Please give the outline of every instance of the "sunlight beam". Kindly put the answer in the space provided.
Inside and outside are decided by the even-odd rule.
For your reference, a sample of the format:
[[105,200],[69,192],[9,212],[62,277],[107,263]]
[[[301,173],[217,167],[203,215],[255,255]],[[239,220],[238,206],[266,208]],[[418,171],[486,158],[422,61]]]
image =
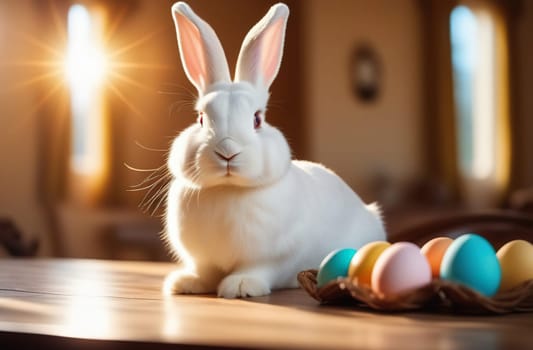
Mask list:
[[35,46],[44,50],[51,54],[56,58],[60,60],[63,56],[63,53],[57,49],[44,43],[41,41],[25,33],[20,33],[20,35],[23,39],[24,40]]
[[56,69],[56,70],[43,73],[32,78],[21,82],[15,85],[10,89],[15,90],[17,90],[34,84],[47,79],[50,78],[54,78],[60,76],[61,76],[62,70],[63,69]]
[[[148,69],[150,70],[155,69],[168,70],[173,69],[173,67],[168,65],[159,64],[141,63],[134,62],[118,61],[119,62],[114,62],[110,63],[110,67],[115,68],[123,68],[144,69]],[[114,54],[111,55],[114,56]]]
[[127,84],[147,91],[149,90],[146,86],[145,84],[140,83],[140,82],[125,75],[120,73],[114,72],[110,72],[111,77],[117,79]]
[[123,21],[128,11],[128,6],[123,6],[117,13],[113,22],[109,24],[108,29],[103,39],[103,42],[107,44],[109,43],[116,32],[120,25]]
[[112,92],[132,111],[138,116],[140,117],[144,117],[140,110],[131,103],[124,95],[113,83],[109,83],[108,87],[109,87]]
[[133,42],[114,51],[110,56],[113,58],[121,55],[141,45],[152,38],[153,38],[153,36],[157,34],[157,31],[153,31],[151,32],[146,34],[141,37]]

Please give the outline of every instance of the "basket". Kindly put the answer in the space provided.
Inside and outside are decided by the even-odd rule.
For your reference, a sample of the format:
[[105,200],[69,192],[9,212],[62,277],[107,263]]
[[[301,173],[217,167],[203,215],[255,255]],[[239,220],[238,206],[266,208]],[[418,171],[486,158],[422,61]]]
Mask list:
[[417,310],[435,312],[446,312],[468,314],[504,314],[516,312],[533,312],[533,280],[529,280],[509,291],[500,293],[491,298],[486,297],[467,287],[447,281],[436,279],[426,286],[392,297],[384,297],[376,293],[367,287],[355,285],[349,278],[341,278],[330,282],[320,288],[317,288],[316,276],[318,270],[307,270],[298,273],[298,280],[301,287],[312,297],[323,304],[347,305],[386,312],[400,312]]

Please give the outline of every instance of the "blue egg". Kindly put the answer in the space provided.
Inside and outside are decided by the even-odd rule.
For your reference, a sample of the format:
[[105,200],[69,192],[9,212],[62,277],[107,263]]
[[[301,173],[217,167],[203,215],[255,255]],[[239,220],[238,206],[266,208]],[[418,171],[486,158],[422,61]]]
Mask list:
[[464,285],[488,297],[493,296],[497,291],[499,287],[501,279],[501,269],[500,264],[493,247],[487,240],[480,236],[475,234],[465,234],[454,240],[445,252],[441,265],[440,274],[441,279],[450,281]]
[[317,277],[317,286],[321,287],[329,282],[338,278],[339,277],[347,277],[350,264],[352,258],[355,254],[357,250],[348,248],[349,249],[344,249],[336,250],[327,255],[322,261],[320,265]]

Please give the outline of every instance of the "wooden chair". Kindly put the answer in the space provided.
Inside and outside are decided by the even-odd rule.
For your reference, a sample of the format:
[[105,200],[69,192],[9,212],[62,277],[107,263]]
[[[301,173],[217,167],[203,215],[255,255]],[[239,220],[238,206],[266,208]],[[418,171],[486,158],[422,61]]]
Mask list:
[[491,242],[496,250],[510,240],[521,239],[533,242],[533,215],[524,212],[513,210],[490,210],[492,211],[474,212],[468,212],[448,214],[436,214],[427,218],[419,223],[391,233],[390,240],[394,242],[403,241],[409,241],[417,244],[421,246],[430,239],[441,236],[447,236],[453,238],[465,233],[476,233],[484,237]]
[[467,211],[462,209],[435,211],[431,214],[423,215],[422,219],[412,224],[398,228],[393,227],[389,239],[394,242],[403,241],[410,241],[420,245],[435,237],[446,236],[453,238],[465,233],[477,233],[488,239],[493,245],[496,250],[507,242],[516,239],[522,239],[533,242],[533,188],[513,192],[510,196],[505,209],[497,209],[485,211]]

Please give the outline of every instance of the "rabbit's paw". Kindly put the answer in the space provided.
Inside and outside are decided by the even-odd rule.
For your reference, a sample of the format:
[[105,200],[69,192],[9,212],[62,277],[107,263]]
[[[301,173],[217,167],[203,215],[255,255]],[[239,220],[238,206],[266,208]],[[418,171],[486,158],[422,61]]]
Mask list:
[[165,295],[182,294],[200,294],[211,293],[215,291],[215,288],[209,283],[192,273],[180,271],[174,271],[168,275],[165,279],[163,287],[163,292]]
[[230,275],[223,279],[218,288],[218,296],[225,298],[250,297],[267,295],[270,294],[270,286],[264,281],[255,277],[244,275]]

